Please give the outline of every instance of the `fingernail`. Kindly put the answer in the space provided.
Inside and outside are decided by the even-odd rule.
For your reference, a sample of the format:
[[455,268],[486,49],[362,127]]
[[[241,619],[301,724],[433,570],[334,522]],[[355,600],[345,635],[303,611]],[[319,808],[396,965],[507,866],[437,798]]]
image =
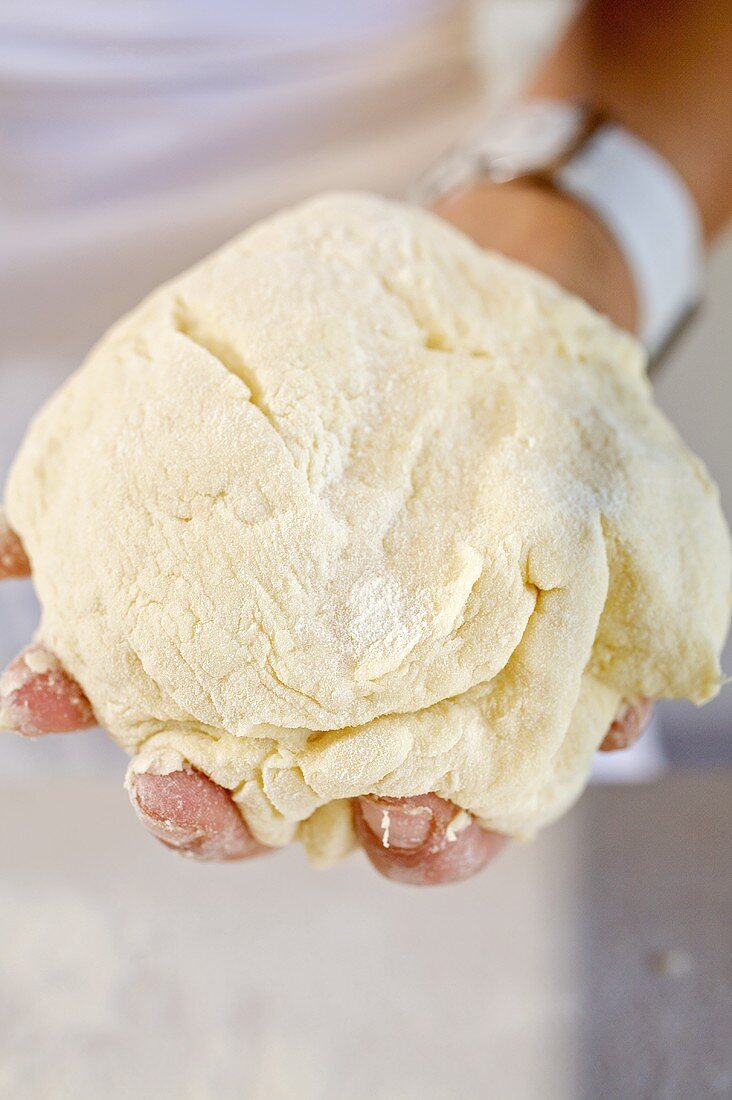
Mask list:
[[189,848],[196,842],[206,837],[206,830],[200,825],[195,824],[189,820],[183,821],[173,819],[175,812],[186,817],[187,806],[183,797],[171,798],[166,786],[167,777],[134,773],[129,771],[125,783],[132,804],[145,827],[157,838],[172,847],[183,849]]
[[245,859],[270,851],[253,838],[228,792],[200,773],[190,770],[179,770],[162,775],[135,772],[131,766],[126,781],[126,786],[134,808],[143,824],[156,839],[185,856],[204,861],[223,861]]
[[368,796],[360,798],[359,804],[363,818],[369,829],[381,842],[384,848],[413,849],[421,847],[430,835],[433,823],[433,816],[429,808],[424,806],[404,807]]

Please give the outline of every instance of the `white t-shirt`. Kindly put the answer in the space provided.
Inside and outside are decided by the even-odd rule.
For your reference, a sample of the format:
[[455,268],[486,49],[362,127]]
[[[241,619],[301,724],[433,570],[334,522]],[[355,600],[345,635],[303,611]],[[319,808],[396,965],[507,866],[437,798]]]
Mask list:
[[356,5],[327,0],[286,0],[268,5],[250,0],[218,0],[213,4],[156,0],[6,0],[0,8],[0,296],[3,313],[3,355],[16,359],[40,354],[74,363],[104,328],[154,286],[196,260],[260,216],[326,187],[365,187],[397,195],[458,134],[478,102],[479,82],[469,63],[469,20],[462,0],[362,0]]
[[[265,163],[321,144],[368,122],[371,110],[384,127],[393,111],[405,111],[405,93],[421,72],[436,81],[448,46],[447,26],[464,5],[451,0],[367,0],[351,5],[329,0],[283,0],[269,5],[247,0],[206,4],[165,0],[76,0],[65,3],[6,0],[0,15],[0,72],[3,82],[3,204],[6,209],[38,214],[66,207],[75,211],[122,199],[174,190],[210,179],[215,173],[246,165],[259,171]],[[382,96],[387,87],[396,94],[394,100]]]

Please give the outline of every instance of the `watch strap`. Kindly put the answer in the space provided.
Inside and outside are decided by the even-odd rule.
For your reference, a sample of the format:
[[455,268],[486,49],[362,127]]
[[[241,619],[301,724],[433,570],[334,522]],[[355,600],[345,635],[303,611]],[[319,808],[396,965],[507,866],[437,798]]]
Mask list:
[[605,123],[594,130],[583,145],[553,172],[552,180],[559,189],[573,196],[592,210],[606,226],[617,242],[629,267],[637,293],[639,312],[639,333],[651,356],[657,356],[700,299],[703,282],[703,238],[696,205],[684,182],[672,166],[648,145],[623,128],[613,123]]

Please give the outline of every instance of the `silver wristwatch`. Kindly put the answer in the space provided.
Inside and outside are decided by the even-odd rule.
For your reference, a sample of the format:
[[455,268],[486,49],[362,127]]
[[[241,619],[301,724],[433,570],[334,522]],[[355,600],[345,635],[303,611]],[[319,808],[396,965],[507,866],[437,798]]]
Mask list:
[[576,198],[600,219],[613,236],[625,258],[634,281],[640,316],[639,333],[654,358],[667,345],[699,303],[703,282],[703,242],[700,221],[693,197],[675,169],[649,145],[600,113],[582,105],[562,101],[536,100],[519,103],[502,111],[443,158],[419,181],[413,197],[426,205],[484,179],[497,183],[519,180],[537,181]]

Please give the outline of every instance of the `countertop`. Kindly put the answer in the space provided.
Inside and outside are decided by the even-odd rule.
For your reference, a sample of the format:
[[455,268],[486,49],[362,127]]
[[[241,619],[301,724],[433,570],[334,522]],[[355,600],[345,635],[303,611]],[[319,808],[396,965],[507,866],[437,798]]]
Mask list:
[[495,1097],[526,1100],[657,1100],[732,1096],[732,770],[714,774],[679,773],[645,785],[590,788],[574,811],[532,844],[517,845],[472,883],[429,891],[396,886],[379,879],[360,856],[329,872],[312,872],[298,849],[246,864],[194,865],[158,847],[135,823],[119,784],[108,780],[0,787],[0,1097],[15,1100],[166,1100],[444,1100]]

